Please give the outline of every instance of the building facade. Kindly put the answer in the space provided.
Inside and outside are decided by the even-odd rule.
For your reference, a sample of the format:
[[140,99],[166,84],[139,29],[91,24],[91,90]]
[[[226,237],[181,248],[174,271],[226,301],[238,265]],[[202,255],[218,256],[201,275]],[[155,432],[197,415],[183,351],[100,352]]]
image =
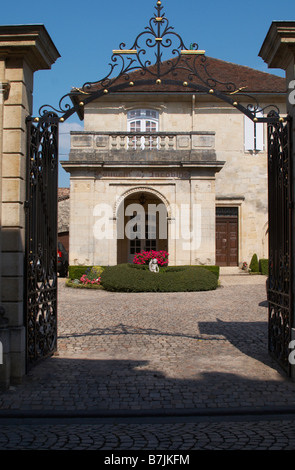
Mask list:
[[[104,95],[84,106],[80,116],[84,121],[84,131],[72,133],[69,160],[62,163],[64,169],[70,173],[70,240],[69,245],[70,265],[111,265],[132,261],[136,252],[153,250],[169,252],[169,265],[213,265],[237,267],[249,262],[255,252],[259,258],[268,258],[267,233],[268,229],[267,148],[267,129],[265,123],[255,123],[233,106],[208,93],[185,86],[161,83],[160,79],[153,85],[146,85],[123,87],[116,92]],[[276,105],[284,115],[286,99],[285,80],[280,77],[216,59],[207,58],[208,69],[213,76],[218,76],[221,83],[235,83],[239,88],[238,99],[246,107],[250,105],[249,94],[259,103],[260,115],[266,115],[270,109],[269,104]],[[140,72],[135,71],[130,77],[135,83]]]
[[58,191],[58,241],[62,243],[67,251],[69,251],[69,211],[70,207],[69,200],[69,188],[59,188]]

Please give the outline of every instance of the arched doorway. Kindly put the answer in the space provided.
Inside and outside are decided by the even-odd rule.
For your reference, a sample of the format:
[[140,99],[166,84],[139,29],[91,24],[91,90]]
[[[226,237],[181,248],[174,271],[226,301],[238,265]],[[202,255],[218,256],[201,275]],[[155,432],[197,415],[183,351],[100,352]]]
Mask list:
[[135,254],[144,251],[168,251],[168,233],[167,208],[161,199],[152,191],[139,189],[126,196],[118,207],[117,216],[117,230],[118,234],[117,241],[117,263],[132,263]]

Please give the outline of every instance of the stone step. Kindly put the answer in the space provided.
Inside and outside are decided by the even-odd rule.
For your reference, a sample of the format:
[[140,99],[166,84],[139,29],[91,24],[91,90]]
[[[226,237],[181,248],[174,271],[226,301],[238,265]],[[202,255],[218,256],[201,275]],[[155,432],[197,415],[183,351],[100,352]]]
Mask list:
[[244,275],[248,272],[241,269],[237,266],[235,267],[234,265],[233,267],[229,266],[230,267],[220,267],[220,275]]

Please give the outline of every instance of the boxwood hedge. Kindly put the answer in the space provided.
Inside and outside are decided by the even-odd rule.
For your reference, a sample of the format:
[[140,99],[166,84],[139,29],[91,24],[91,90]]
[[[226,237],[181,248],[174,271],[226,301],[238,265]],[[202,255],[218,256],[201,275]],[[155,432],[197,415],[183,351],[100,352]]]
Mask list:
[[259,272],[259,265],[258,258],[256,253],[254,253],[251,260],[249,267],[250,271],[255,273]]
[[217,288],[218,282],[218,277],[213,273],[203,267],[191,266],[185,266],[169,267],[160,271],[159,273],[152,273],[144,266],[140,267],[130,264],[120,264],[115,266],[107,267],[101,275],[101,284],[103,288],[109,291],[128,292],[169,292],[202,291],[213,290]]
[[268,275],[268,259],[260,259],[259,262],[259,268],[260,272],[264,275]]

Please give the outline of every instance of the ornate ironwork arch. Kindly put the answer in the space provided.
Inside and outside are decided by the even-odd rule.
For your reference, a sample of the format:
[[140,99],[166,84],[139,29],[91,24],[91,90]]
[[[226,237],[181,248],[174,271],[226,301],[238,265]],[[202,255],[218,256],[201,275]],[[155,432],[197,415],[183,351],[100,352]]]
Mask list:
[[[93,82],[87,82],[80,88],[75,88],[60,99],[58,106],[44,105],[39,109],[39,117],[28,119],[38,120],[52,120],[55,113],[55,119],[63,122],[90,102],[106,94],[123,90],[130,86],[136,88],[145,85],[174,85],[210,94],[236,108],[255,122],[267,122],[271,123],[285,120],[280,115],[279,110],[274,104],[261,108],[256,98],[246,94],[235,83],[222,81],[217,77],[213,77],[210,72],[204,50],[199,50],[198,45],[193,42],[188,48],[181,37],[169,23],[163,10],[162,2],[158,0],[155,7],[156,12],[150,19],[147,27],[136,38],[132,46],[127,50],[125,43],[121,43],[118,50],[113,50],[109,72],[103,79]],[[269,107],[271,111],[267,116],[261,117],[257,114],[263,112]],[[248,105],[242,104],[241,99],[250,101]],[[170,56],[168,60],[164,60],[169,51]],[[136,72],[136,81],[133,77]],[[219,90],[220,86],[225,90]]]

